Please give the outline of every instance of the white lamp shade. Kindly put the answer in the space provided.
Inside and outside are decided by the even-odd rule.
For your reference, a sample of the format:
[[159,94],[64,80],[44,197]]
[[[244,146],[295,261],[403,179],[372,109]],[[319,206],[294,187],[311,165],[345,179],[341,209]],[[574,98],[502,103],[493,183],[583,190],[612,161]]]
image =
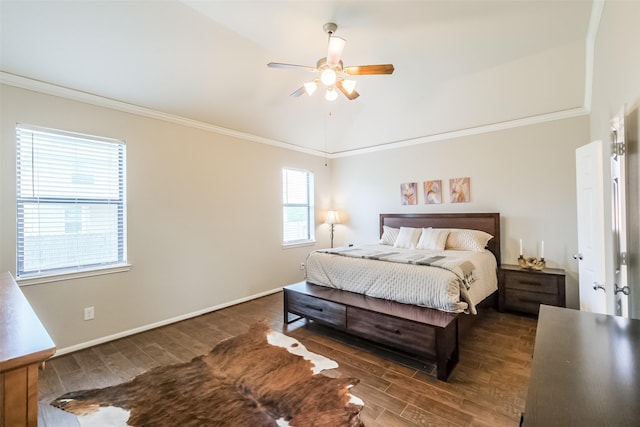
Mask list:
[[327,63],[331,65],[335,65],[339,63],[341,56],[345,46],[346,41],[340,37],[334,36],[330,36],[329,40],[328,53],[326,59]]
[[338,95],[334,88],[332,87],[330,87],[327,91],[325,95],[326,100],[331,101],[333,101],[337,99]]
[[356,81],[354,80],[346,80],[342,81],[342,86],[345,90],[347,93],[352,94],[355,89],[356,85]]
[[316,90],[317,88],[317,84],[315,81],[311,81],[311,82],[304,83],[305,90],[306,92],[309,96],[313,94]]
[[338,212],[334,210],[330,210],[332,211],[328,211],[327,216],[325,223],[330,224],[338,224],[339,222],[340,221]]

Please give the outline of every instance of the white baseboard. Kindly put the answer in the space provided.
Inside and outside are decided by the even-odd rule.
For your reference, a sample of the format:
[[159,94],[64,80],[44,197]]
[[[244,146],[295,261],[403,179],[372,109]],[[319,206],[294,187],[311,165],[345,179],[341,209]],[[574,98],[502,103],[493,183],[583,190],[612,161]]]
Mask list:
[[245,302],[282,291],[281,287],[256,294],[211,307],[164,320],[125,331],[66,347],[57,350],[54,357],[59,356],[94,346],[156,328],[215,311]]

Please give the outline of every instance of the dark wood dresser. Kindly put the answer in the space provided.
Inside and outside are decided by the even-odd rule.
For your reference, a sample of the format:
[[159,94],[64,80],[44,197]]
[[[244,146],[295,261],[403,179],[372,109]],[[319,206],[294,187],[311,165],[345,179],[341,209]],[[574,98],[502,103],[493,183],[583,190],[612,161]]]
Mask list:
[[569,309],[543,305],[540,309],[531,374],[525,409],[521,425],[525,427],[575,426],[580,427],[598,426],[635,427],[640,426],[640,320],[585,312]]
[[536,270],[524,269],[516,265],[503,265],[499,269],[499,311],[513,310],[537,315],[541,304],[566,307],[565,289],[565,271],[561,269],[547,268],[540,271]]
[[37,426],[38,418],[38,371],[45,361],[55,353],[55,345],[15,281],[9,273],[0,273],[0,427]]

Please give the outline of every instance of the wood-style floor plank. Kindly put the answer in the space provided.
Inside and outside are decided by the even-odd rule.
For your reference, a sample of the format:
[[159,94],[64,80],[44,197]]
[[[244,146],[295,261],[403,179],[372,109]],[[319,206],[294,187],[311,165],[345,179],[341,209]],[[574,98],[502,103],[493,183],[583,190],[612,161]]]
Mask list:
[[106,386],[126,381],[155,366],[183,362],[208,351],[221,341],[244,332],[255,322],[266,319],[273,328],[296,338],[311,351],[321,354],[338,362],[339,367],[326,375],[355,377],[361,380],[351,391],[366,403],[360,418],[370,427],[442,426],[475,427],[517,426],[525,401],[530,372],[536,325],[536,318],[491,311],[474,328],[461,344],[460,361],[447,382],[439,381],[436,377],[434,364],[419,362],[372,346],[366,342],[304,320],[299,320],[289,325],[282,325],[282,292],[170,325],[51,359],[40,374],[39,392],[40,404],[39,425],[47,427],[77,426],[76,418],[48,405],[50,401],[68,391]]

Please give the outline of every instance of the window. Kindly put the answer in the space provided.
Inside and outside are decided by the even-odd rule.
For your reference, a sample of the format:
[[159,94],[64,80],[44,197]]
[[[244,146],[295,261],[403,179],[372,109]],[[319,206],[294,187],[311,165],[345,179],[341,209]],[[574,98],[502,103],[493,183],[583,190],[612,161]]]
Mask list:
[[123,141],[28,126],[18,125],[16,131],[17,221],[17,278],[37,277],[99,269],[125,265],[127,261],[126,234],[126,181],[125,177],[126,147]]
[[315,238],[314,233],[314,218],[313,201],[314,197],[313,190],[314,185],[312,172],[285,168],[283,171],[283,244],[287,245],[313,242]]

